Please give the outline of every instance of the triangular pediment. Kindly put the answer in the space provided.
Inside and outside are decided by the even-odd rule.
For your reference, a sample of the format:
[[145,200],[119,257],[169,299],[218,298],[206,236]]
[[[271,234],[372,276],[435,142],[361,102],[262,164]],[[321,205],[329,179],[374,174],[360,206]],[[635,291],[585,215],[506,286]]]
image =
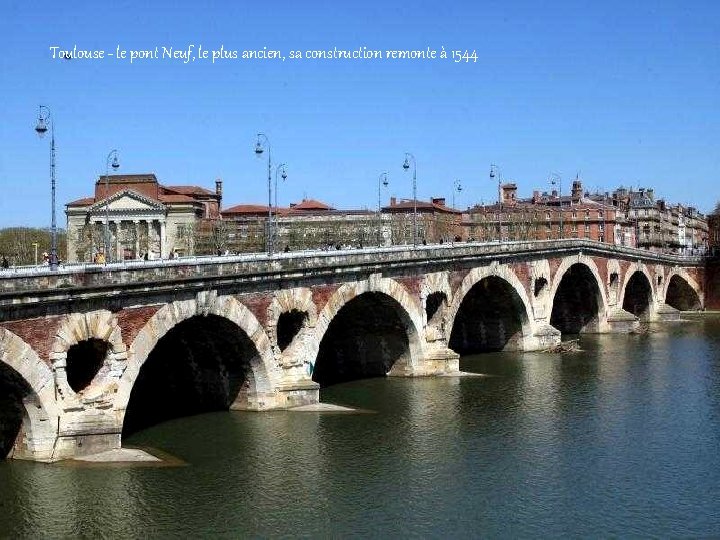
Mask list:
[[107,199],[103,199],[91,206],[90,212],[104,212],[107,207],[108,212],[117,213],[143,211],[160,212],[165,212],[165,206],[161,203],[132,190],[125,190],[112,195]]

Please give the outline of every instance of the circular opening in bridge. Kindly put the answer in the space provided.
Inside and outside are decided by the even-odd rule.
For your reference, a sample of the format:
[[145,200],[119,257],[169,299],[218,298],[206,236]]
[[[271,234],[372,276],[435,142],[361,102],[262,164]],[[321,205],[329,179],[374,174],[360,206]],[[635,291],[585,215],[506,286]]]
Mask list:
[[569,268],[563,276],[555,294],[551,316],[551,325],[565,334],[578,334],[582,332],[598,331],[598,316],[601,299],[599,286],[593,273],[585,264],[576,263]]
[[282,313],[279,318],[277,324],[277,340],[280,350],[283,351],[289,346],[308,318],[308,313],[294,309],[290,311]]
[[250,373],[250,364],[258,360],[259,355],[253,343],[243,331],[232,322],[219,316],[210,315],[192,317],[176,325],[160,339],[141,368],[132,390],[123,425],[123,437],[139,430],[169,419],[212,411],[227,410],[235,403],[240,403],[246,395]]
[[381,293],[367,292],[356,297],[343,306],[330,323],[321,341],[312,379],[323,387],[334,384],[358,379],[385,376],[396,363],[410,361],[409,338],[403,319],[404,309],[392,298]]
[[66,370],[68,383],[75,392],[79,392],[85,389],[92,381],[103,365],[110,345],[105,341],[93,338],[79,342],[71,347],[67,352],[67,359]]
[[622,308],[640,318],[647,316],[650,304],[652,292],[650,283],[647,277],[641,271],[636,271],[631,277],[626,286]]
[[699,296],[696,291],[692,288],[687,281],[678,275],[674,275],[669,282],[666,297],[666,303],[672,307],[682,311],[693,311],[701,309],[701,304]]
[[21,375],[4,363],[0,363],[0,460],[6,459],[19,437],[26,413],[23,401],[32,391],[29,385]]
[[442,310],[440,309],[446,304],[447,300],[445,293],[441,292],[434,292],[429,295],[426,300],[426,311],[427,321],[430,322],[434,319],[435,316],[440,314]]
[[491,276],[483,279],[473,286],[463,299],[455,318],[450,338],[449,347],[461,355],[513,349],[519,348],[523,335],[522,328],[527,319],[524,304],[515,289],[504,279],[495,276]]

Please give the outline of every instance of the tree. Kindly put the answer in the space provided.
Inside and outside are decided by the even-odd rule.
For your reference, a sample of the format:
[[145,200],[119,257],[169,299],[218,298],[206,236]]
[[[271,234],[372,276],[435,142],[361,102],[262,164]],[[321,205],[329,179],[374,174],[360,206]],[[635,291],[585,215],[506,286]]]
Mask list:
[[[35,243],[37,246],[39,263],[43,263],[41,254],[45,252],[50,253],[51,247],[51,235],[50,230],[46,229],[23,227],[0,229],[0,256],[5,256],[12,265],[18,266],[35,264]],[[67,260],[66,253],[66,234],[64,230],[57,229],[57,250],[58,256],[61,261]]]

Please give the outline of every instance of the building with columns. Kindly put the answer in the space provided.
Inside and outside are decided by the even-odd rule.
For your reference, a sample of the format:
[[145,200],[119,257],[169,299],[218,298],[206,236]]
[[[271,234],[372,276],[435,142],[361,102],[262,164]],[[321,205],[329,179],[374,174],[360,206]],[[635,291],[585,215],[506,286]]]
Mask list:
[[214,219],[219,216],[222,194],[222,181],[217,179],[214,191],[196,186],[165,186],[160,184],[154,174],[144,174],[100,176],[96,182],[94,196],[81,199],[68,203],[66,207],[68,239],[68,262],[92,262],[97,255],[105,251],[106,224],[108,249],[105,260],[112,261],[145,258],[166,258],[174,254],[192,254],[195,230],[203,220]]

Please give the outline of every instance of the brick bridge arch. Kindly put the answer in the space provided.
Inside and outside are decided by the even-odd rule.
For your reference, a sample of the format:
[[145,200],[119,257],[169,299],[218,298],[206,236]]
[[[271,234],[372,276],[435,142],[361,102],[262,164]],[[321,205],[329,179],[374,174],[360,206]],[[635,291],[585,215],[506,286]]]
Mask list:
[[620,297],[618,301],[618,306],[624,308],[628,286],[631,280],[638,272],[646,278],[650,288],[650,294],[647,317],[651,318],[656,314],[658,305],[657,292],[657,285],[648,267],[643,263],[634,262],[629,265],[624,274],[622,285],[620,289]]
[[22,425],[8,457],[46,461],[52,460],[57,433],[57,420],[59,412],[55,398],[55,387],[51,369],[25,341],[11,331],[0,327],[0,362],[9,368],[19,376],[30,391],[22,398],[23,412]]
[[334,292],[318,315],[312,338],[308,340],[305,351],[312,370],[318,359],[321,343],[328,333],[331,324],[344,308],[353,301],[370,292],[381,296],[387,303],[398,317],[408,340],[408,355],[394,363],[388,374],[393,375],[409,375],[416,371],[425,354],[424,347],[425,341],[422,334],[423,321],[419,302],[400,284],[394,280],[373,275],[368,279],[358,282],[344,284]]
[[661,293],[662,301],[668,304],[668,293],[672,279],[676,278],[681,280],[692,289],[697,297],[698,307],[697,309],[703,309],[705,304],[703,291],[696,281],[685,269],[678,267],[673,267],[670,272],[666,277],[663,284],[663,288]]
[[217,296],[209,292],[192,300],[176,301],[166,305],[154,314],[141,329],[128,349],[128,366],[119,382],[115,408],[119,415],[120,426],[122,426],[133,387],[145,362],[162,337],[179,324],[196,316],[216,315],[234,324],[239,332],[243,332],[255,347],[258,356],[250,362],[246,386],[242,391],[244,395],[232,408],[266,409],[275,406],[277,384],[279,377],[278,368],[274,361],[269,338],[256,318],[249,309],[232,296]]
[[447,342],[449,343],[460,307],[473,288],[486,278],[497,278],[507,285],[517,296],[520,300],[522,308],[519,314],[522,337],[522,343],[519,344],[521,348],[527,347],[527,344],[535,332],[531,308],[531,304],[526,291],[519,279],[511,267],[507,265],[493,264],[489,266],[473,268],[464,278],[455,293],[451,303],[447,310],[445,329]]
[[597,331],[602,332],[607,330],[608,296],[604,285],[604,281],[595,262],[592,258],[582,254],[575,256],[564,257],[552,277],[552,284],[548,298],[548,306],[546,311],[551,319],[558,291],[563,279],[568,271],[577,264],[584,266],[592,275],[598,292],[598,303],[597,310],[598,326]]

